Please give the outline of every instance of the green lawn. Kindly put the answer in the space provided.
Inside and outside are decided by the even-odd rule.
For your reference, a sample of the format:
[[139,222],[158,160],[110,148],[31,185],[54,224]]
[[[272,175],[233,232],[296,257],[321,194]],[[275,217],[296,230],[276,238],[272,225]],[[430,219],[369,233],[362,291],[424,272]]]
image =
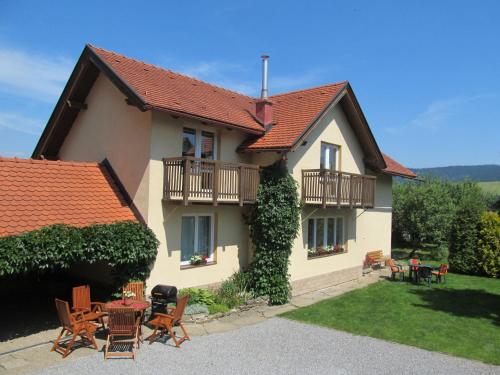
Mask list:
[[450,274],[446,284],[418,285],[397,281],[383,281],[307,307],[285,313],[283,317],[345,331],[360,335],[364,335],[450,354],[500,365],[500,280],[454,274]]
[[500,181],[493,181],[491,182],[480,182],[478,183],[481,188],[485,191],[496,194],[496,195],[500,195]]

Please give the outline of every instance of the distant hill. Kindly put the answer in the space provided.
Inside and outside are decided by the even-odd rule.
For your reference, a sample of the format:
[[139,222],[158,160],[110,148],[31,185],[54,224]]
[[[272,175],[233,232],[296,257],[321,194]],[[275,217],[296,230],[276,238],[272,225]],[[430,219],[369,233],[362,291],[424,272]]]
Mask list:
[[486,182],[493,181],[500,181],[500,165],[478,165],[476,166],[451,166],[445,167],[423,168],[410,168],[420,176],[431,176],[452,181],[459,181],[467,178],[476,181]]

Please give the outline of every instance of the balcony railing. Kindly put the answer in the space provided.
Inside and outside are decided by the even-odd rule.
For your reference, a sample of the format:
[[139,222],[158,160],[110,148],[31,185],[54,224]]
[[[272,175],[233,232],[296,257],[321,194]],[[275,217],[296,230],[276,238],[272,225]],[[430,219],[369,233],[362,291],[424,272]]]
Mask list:
[[374,207],[376,177],[329,170],[316,169],[312,170],[302,170],[302,199],[305,204],[322,206],[323,208],[331,206],[343,207],[370,208]]
[[251,204],[256,201],[259,182],[259,167],[255,165],[218,161],[189,157],[164,158],[164,200],[181,202],[185,205],[192,203],[210,203],[214,205],[223,204]]

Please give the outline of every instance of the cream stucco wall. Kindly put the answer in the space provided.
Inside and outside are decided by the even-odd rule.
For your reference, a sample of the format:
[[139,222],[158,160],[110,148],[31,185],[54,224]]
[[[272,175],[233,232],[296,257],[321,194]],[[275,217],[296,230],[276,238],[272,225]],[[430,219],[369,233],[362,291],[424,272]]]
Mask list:
[[[299,234],[295,241],[291,256],[290,270],[291,280],[296,281],[343,270],[359,268],[359,272],[368,251],[382,249],[386,255],[390,255],[391,234],[392,180],[391,176],[377,175],[375,205],[374,209],[322,208],[306,206],[302,210]],[[320,156],[321,142],[327,142],[340,146],[340,171],[361,174],[368,174],[363,161],[363,152],[358,140],[341,107],[337,105],[326,113],[306,139],[306,144],[299,147],[286,155],[288,168],[299,185],[299,193],[301,189],[301,178],[303,169],[318,169],[320,165]],[[309,218],[320,217],[337,217],[342,216],[346,225],[345,233],[348,253],[312,259],[307,258],[307,226]],[[281,157],[277,153],[268,153],[255,154],[251,161],[266,166]]]
[[[175,119],[164,113],[154,112],[152,120],[150,167],[150,180],[149,191],[150,203],[148,215],[148,224],[160,241],[160,245],[157,258],[148,281],[148,288],[160,283],[165,284],[173,284],[179,287],[186,287],[219,283],[248,263],[248,229],[243,220],[242,215],[246,207],[220,205],[216,207],[202,204],[185,206],[178,204],[163,201],[163,170],[162,157],[179,157],[182,153],[182,131],[183,127],[205,130],[215,132],[218,140],[217,151],[220,160],[239,162],[248,162],[248,156],[239,154],[235,151],[245,138],[243,133],[218,127],[210,127],[199,122],[183,119]],[[180,261],[181,227],[182,214],[213,214],[215,221],[216,264],[207,266],[181,270]]]
[[111,82],[108,78],[101,74],[96,81],[86,100],[89,109],[80,111],[59,152],[60,160],[89,161],[100,162],[107,158],[120,180],[142,215],[146,218],[149,204],[148,198],[149,164],[151,124],[151,112],[142,112],[135,107],[126,104],[125,97]]

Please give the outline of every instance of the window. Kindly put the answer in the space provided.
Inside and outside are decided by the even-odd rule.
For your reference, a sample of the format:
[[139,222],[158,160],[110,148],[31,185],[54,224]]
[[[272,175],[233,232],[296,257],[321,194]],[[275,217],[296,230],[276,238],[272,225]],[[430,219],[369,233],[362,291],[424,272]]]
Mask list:
[[183,131],[182,156],[185,156],[201,158],[212,160],[216,159],[216,138],[214,133],[206,131],[202,131],[188,128],[184,128]]
[[329,218],[311,218],[308,222],[308,248],[313,249],[325,247],[333,247],[336,245],[343,246],[345,245],[344,234],[344,219],[341,217],[331,217]]
[[339,170],[339,162],[340,146],[335,145],[323,142],[321,144],[320,167],[322,169]]
[[207,256],[209,261],[213,261],[214,257],[214,250],[213,233],[214,229],[213,224],[213,215],[187,215],[182,217],[181,240],[181,264],[190,264],[190,258],[194,255]]
[[193,129],[184,128],[183,131],[182,155],[182,156],[195,157],[196,149],[196,131]]

